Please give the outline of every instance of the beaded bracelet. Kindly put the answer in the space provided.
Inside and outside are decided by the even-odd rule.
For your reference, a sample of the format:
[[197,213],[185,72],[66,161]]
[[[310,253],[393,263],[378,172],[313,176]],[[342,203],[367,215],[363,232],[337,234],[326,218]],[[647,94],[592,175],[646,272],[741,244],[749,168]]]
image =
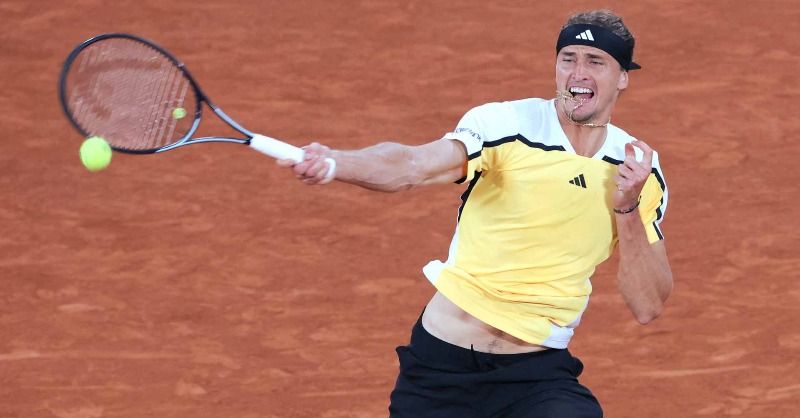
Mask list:
[[630,213],[637,209],[640,203],[641,199],[641,197],[637,200],[636,204],[629,208],[624,210],[616,209],[618,208],[613,208],[614,213],[619,214],[625,214]]

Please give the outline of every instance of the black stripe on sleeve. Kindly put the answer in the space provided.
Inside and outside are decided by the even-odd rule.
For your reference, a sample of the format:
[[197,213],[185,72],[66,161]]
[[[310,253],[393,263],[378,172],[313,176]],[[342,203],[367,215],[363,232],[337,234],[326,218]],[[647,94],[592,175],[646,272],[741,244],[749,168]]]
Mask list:
[[[662,191],[662,197],[660,200],[659,205],[656,209],[656,222],[653,223],[656,232],[660,239],[664,240],[664,237],[657,225],[657,222],[663,218],[663,213],[661,209],[664,203],[664,196],[666,193],[666,185],[664,180],[661,174],[656,167],[652,167],[651,172],[657,180]],[[623,161],[614,159],[608,156],[604,156],[602,160],[612,164],[617,165],[623,163]]]
[[651,170],[652,173],[656,178],[662,190],[662,194],[666,189],[666,185],[660,173],[654,166]]
[[[663,217],[663,212],[661,211],[661,207],[664,203],[664,197],[663,197],[666,193],[666,186],[665,182],[662,177],[660,172],[654,167],[651,170],[652,174],[654,175],[658,182],[662,191],[662,197],[659,204],[659,207],[656,208],[657,220],[661,220]],[[659,230],[659,235],[663,240],[663,237]]]
[[[518,141],[532,148],[536,148],[546,151],[566,151],[565,147],[558,145],[547,145],[531,141],[519,134],[514,135],[502,138],[492,141],[485,141],[483,144],[483,148],[490,148],[513,142]],[[481,176],[481,172],[476,170],[473,178],[464,192],[461,197],[462,203],[459,208],[458,213],[458,220],[460,220],[463,209],[471,192],[477,183]],[[467,160],[471,160],[481,155],[481,149],[475,153],[469,155]],[[465,176],[455,182],[457,183],[463,183],[467,177]]]
[[656,233],[659,238],[659,240],[664,240],[664,236],[659,227],[658,226],[657,222],[653,222],[653,226]]
[[[666,189],[666,185],[661,174],[656,167],[652,167],[651,172],[656,178],[662,190],[662,194]],[[619,165],[623,163],[623,161],[614,159],[608,156],[605,156],[601,159],[604,161],[615,165]]]
[[512,136],[506,137],[491,141],[486,141],[483,143],[483,147],[486,148],[496,147],[507,143],[515,142],[517,139],[518,135],[516,135]]
[[[468,162],[482,155],[482,149],[496,147],[501,145],[518,141],[532,148],[541,149],[545,151],[567,151],[563,146],[553,145],[555,146],[549,146],[541,143],[533,142],[518,133],[517,135],[510,136],[491,141],[487,141],[483,143],[483,148],[474,153],[468,155]],[[467,180],[465,176],[454,182],[460,184]],[[477,170],[476,173],[480,173]]]
[[[470,161],[474,159],[479,157],[481,154],[481,150],[480,150],[476,152],[468,155],[468,161]],[[467,179],[467,175],[455,181],[455,184],[462,184]]]
[[473,179],[470,182],[468,186],[464,192],[461,196],[462,202],[458,210],[458,216],[457,221],[460,221],[461,215],[466,203],[468,198],[481,176],[481,171],[475,171]]
[[533,142],[521,135],[517,135],[519,141],[530,147],[544,150],[545,151],[566,151],[565,147],[558,145],[546,145],[541,143]]
[[540,143],[531,141],[519,134],[511,136],[505,137],[497,140],[484,142],[484,147],[496,147],[504,144],[513,142],[518,141],[530,147],[544,150],[545,151],[566,151],[565,147],[558,145],[547,145]]

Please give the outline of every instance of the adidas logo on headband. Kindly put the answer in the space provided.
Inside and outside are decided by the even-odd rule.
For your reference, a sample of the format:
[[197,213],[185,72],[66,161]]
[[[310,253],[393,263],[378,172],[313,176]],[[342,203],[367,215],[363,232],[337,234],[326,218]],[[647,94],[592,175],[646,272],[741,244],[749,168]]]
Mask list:
[[579,34],[574,38],[576,39],[580,39],[594,41],[594,38],[591,31],[588,29],[583,32]]
[[623,38],[604,27],[592,24],[571,24],[562,28],[556,44],[556,55],[563,47],[571,45],[587,45],[604,51],[610,55],[618,62],[624,70],[631,70],[640,69],[641,66],[632,61],[634,42],[632,38],[628,41],[623,40]]

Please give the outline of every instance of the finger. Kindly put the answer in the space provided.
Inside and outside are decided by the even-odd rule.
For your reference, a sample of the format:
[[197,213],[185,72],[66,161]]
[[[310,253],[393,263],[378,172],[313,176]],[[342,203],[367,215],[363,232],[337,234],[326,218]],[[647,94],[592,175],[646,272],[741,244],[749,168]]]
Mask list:
[[618,168],[618,175],[621,176],[626,179],[634,177],[635,173],[635,168],[629,166],[629,165],[625,164],[621,164]]
[[623,168],[634,171],[639,167],[639,163],[636,160],[632,159],[626,159],[623,163],[619,165],[619,169],[623,169]]
[[302,161],[304,162],[296,163],[293,167],[293,171],[294,169],[295,174],[302,178],[309,177],[308,175],[308,171],[312,166],[312,162],[310,161]]
[[633,146],[632,143],[626,143],[624,147],[626,159],[624,160],[631,160],[636,161],[635,151]]
[[644,177],[648,175],[651,169],[651,167],[643,162],[638,161],[634,158],[626,158],[621,165],[620,163],[618,170],[624,167],[631,171],[635,175],[639,177]]
[[314,159],[317,155],[319,151],[318,148],[318,143],[314,142],[310,144],[302,147],[303,152],[304,150],[303,156],[303,160],[307,160]]
[[327,165],[322,158],[318,158],[313,161],[311,165],[306,172],[306,176],[315,178],[320,181],[324,176]]
[[280,159],[276,160],[276,165],[283,167],[290,167],[297,163],[296,162],[296,161],[289,159]]
[[653,150],[650,146],[643,141],[637,140],[632,143],[632,145],[642,150],[643,154],[642,164],[644,164],[648,167],[652,167],[652,162]]
[[624,178],[618,175],[613,178],[613,180],[617,191],[622,191],[626,186],[628,182],[627,179]]
[[319,183],[320,184],[322,185],[327,184],[331,182],[335,179],[335,171],[331,173],[331,169],[332,167],[330,161],[329,163],[327,158],[325,161],[325,168],[323,172],[322,173],[322,178]]
[[313,142],[307,145],[308,146],[303,147],[303,149],[308,150],[316,150],[323,146],[319,143],[317,142]]
[[306,149],[304,149],[303,160],[306,161],[313,160],[317,158],[317,154],[315,150],[310,148]]
[[306,154],[314,156],[323,156],[327,154],[329,150],[329,148],[323,145],[316,142],[314,142],[302,148]]

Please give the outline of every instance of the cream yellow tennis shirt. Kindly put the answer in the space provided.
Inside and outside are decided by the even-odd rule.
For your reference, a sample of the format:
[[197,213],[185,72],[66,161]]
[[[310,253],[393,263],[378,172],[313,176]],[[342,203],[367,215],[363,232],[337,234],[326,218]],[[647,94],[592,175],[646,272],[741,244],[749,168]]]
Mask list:
[[[617,127],[609,124],[605,143],[592,158],[577,155],[560,126],[553,100],[526,99],[517,101],[487,104],[470,110],[462,119],[455,130],[444,137],[465,143],[469,156],[467,176],[460,181],[468,183],[458,215],[457,227],[445,263],[434,259],[423,268],[423,272],[436,288],[454,303],[483,322],[530,343],[556,348],[566,348],[587,305],[592,288],[590,279],[597,265],[609,257],[617,241],[611,197],[616,187],[613,179],[619,163],[625,159],[624,145],[635,139]],[[652,172],[642,191],[640,212],[650,243],[664,238],[659,227],[666,209],[668,195],[658,158],[654,152]]]

